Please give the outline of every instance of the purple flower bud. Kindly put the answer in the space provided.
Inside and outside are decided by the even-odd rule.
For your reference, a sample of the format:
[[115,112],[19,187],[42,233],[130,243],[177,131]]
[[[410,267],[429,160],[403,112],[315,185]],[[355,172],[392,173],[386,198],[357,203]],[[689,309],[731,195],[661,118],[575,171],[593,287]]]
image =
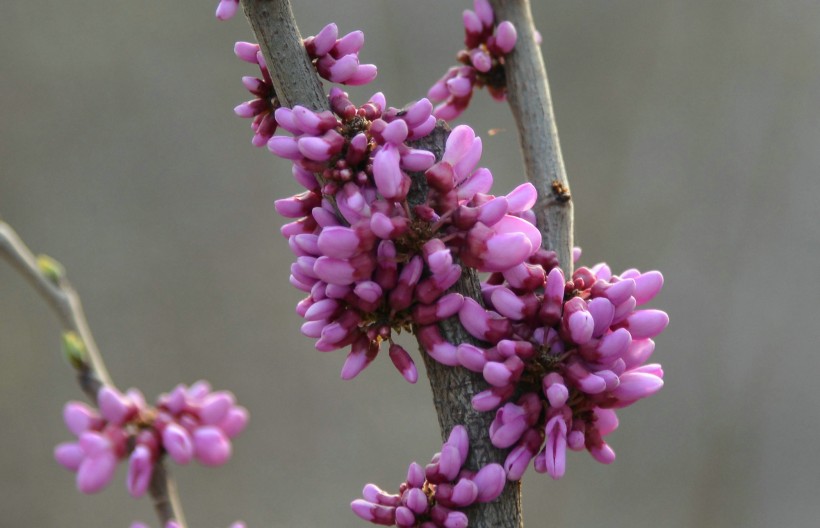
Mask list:
[[358,86],[367,84],[374,80],[377,75],[377,67],[372,64],[360,64],[355,73],[347,80],[345,84],[353,86]]
[[515,46],[517,39],[517,32],[515,27],[510,21],[502,21],[497,27],[495,31],[495,43],[500,52],[505,54],[509,53]]
[[483,26],[481,20],[476,13],[471,10],[464,10],[462,17],[466,32],[468,33],[475,34],[481,34],[483,30]]
[[455,346],[445,341],[442,337],[436,325],[429,325],[420,328],[417,332],[417,338],[429,355],[438,362],[448,366],[454,366],[458,365],[457,350]]
[[647,397],[659,391],[663,386],[663,380],[658,376],[652,374],[639,372],[629,371],[620,376],[620,383],[612,392],[613,396],[623,401],[633,401]]
[[220,20],[227,20],[232,18],[236,14],[239,4],[239,0],[220,0],[215,13],[216,18]]
[[54,451],[54,457],[59,464],[71,471],[77,471],[85,456],[85,452],[78,442],[70,442],[68,443],[62,443],[57,446]]
[[224,391],[218,391],[210,394],[205,397],[200,410],[199,416],[203,423],[210,425],[218,424],[226,418],[230,410],[235,405],[235,398],[230,392]]
[[231,443],[222,431],[218,428],[214,426],[204,426],[196,429],[193,434],[193,439],[194,453],[196,457],[203,465],[210,466],[218,466],[224,464],[231,457]]
[[176,423],[170,423],[162,432],[162,442],[163,446],[173,460],[179,464],[184,465],[188,464],[194,456],[194,448],[191,437],[185,429]]
[[550,419],[545,426],[546,444],[544,452],[545,456],[546,471],[553,479],[558,480],[564,475],[566,467],[567,424],[563,417],[559,415]]
[[333,65],[329,67],[329,72],[328,81],[339,83],[344,83],[354,76],[358,70],[359,64],[358,56],[354,54],[349,54],[343,56],[336,61]]
[[406,170],[415,172],[420,171],[424,171],[430,168],[435,162],[435,157],[433,153],[429,151],[423,150],[409,149],[401,155],[401,167]]
[[605,297],[611,301],[613,305],[617,306],[621,304],[631,297],[635,290],[635,281],[631,279],[626,279],[621,281],[613,283],[607,283],[602,281],[598,281],[593,285],[591,293],[593,297],[597,297],[601,296]]
[[373,160],[373,174],[375,183],[380,194],[386,198],[391,199],[400,199],[402,196],[403,179],[407,178],[402,172],[399,165],[400,158],[398,149],[389,144],[378,150]]
[[153,470],[153,458],[149,449],[145,446],[141,445],[137,445],[129,458],[129,463],[126,483],[128,491],[133,497],[138,498],[145,494],[150,483]]
[[401,502],[401,498],[397,495],[390,494],[382,490],[377,486],[373,484],[366,484],[362,493],[364,499],[372,503],[390,506],[398,506]]
[[[395,516],[395,523],[397,527],[404,528],[411,528],[416,525],[416,519],[412,511],[408,507],[402,506],[396,507]],[[416,491],[415,489],[410,491]]]
[[478,347],[465,343],[458,345],[456,352],[458,361],[460,365],[474,372],[483,372],[484,368],[487,363],[486,355],[483,350]]
[[113,451],[105,450],[94,454],[90,454],[84,458],[79,467],[76,478],[76,484],[79,491],[83,493],[90,494],[95,493],[103,489],[113,479],[116,468],[117,459]]
[[418,488],[422,487],[425,479],[424,470],[419,464],[414,462],[409,465],[407,476],[407,483],[411,486]]
[[413,512],[417,514],[422,514],[426,512],[429,507],[427,495],[418,487],[413,487],[407,491],[405,498],[406,506]]
[[569,393],[562,377],[556,373],[551,373],[543,378],[542,383],[543,391],[549,402],[551,407],[555,408],[559,408],[566,404],[569,396]]
[[603,437],[616,430],[619,424],[618,417],[614,410],[610,409],[594,408],[595,426]]
[[229,410],[229,411],[225,418],[218,425],[228,438],[233,438],[243,431],[247,425],[249,418],[249,413],[243,406],[235,406]]
[[257,54],[260,49],[258,44],[240,41],[235,43],[234,52],[239,59],[252,64],[257,64]]
[[351,502],[351,508],[354,513],[362,519],[375,524],[389,526],[395,524],[395,508],[371,503],[362,499],[358,499]]
[[348,355],[343,366],[341,373],[342,379],[349,380],[354,378],[370,364],[378,352],[378,344],[373,345],[365,335],[351,346],[351,351]]
[[495,500],[502,492],[506,483],[506,475],[502,466],[494,463],[483,467],[471,480],[475,483],[478,488],[478,494],[477,501],[483,503]]
[[489,411],[495,409],[503,402],[510,398],[514,392],[514,386],[500,388],[496,387],[478,393],[471,399],[471,403],[474,409],[478,411]]
[[609,327],[614,317],[615,311],[614,305],[606,298],[600,297],[589,300],[587,304],[588,310],[594,321],[594,325],[592,337],[601,337]]
[[86,431],[93,430],[98,430],[103,427],[104,422],[97,412],[86,404],[79,402],[69,402],[64,406],[63,413],[63,418],[66,425],[70,432],[77,436]]
[[362,49],[365,39],[364,33],[359,30],[351,32],[336,41],[332,51],[335,56],[340,56],[357,53]]
[[665,329],[669,322],[669,318],[667,314],[660,310],[639,310],[628,316],[623,326],[628,330],[634,339],[652,338],[658,335]]
[[642,305],[650,301],[658,294],[662,287],[664,282],[663,275],[658,271],[649,271],[635,278],[636,287],[634,295],[638,305]]
[[313,39],[313,55],[320,58],[330,52],[330,51],[336,43],[338,35],[338,28],[335,23],[330,23],[323,28]]
[[405,349],[399,345],[392,343],[389,348],[389,356],[394,365],[408,382],[412,384],[416,383],[418,376],[418,371],[412,359]]
[[290,160],[299,160],[302,156],[297,142],[293,137],[279,136],[274,136],[268,141],[267,146],[270,151],[279,157]]

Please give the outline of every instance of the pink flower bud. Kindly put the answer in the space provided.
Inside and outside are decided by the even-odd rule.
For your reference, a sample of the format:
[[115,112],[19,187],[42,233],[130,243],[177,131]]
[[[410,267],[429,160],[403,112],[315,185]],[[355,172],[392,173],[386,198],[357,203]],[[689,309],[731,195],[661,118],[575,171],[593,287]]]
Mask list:
[[514,47],[517,40],[517,32],[515,27],[510,21],[502,21],[497,27],[495,31],[495,43],[499,50],[504,54],[510,53]]
[[351,502],[351,508],[354,513],[362,519],[375,524],[389,526],[395,524],[395,508],[371,503],[362,499],[358,499]]
[[191,437],[186,430],[176,423],[171,423],[162,431],[162,443],[164,448],[172,459],[179,464],[184,465],[188,464],[191,460],[194,454],[194,448]]
[[63,413],[63,418],[66,425],[70,432],[77,436],[86,431],[93,430],[98,430],[103,427],[104,422],[97,412],[86,404],[79,402],[69,402],[64,406]]
[[60,443],[54,450],[54,457],[59,464],[71,471],[77,471],[85,456],[85,452],[78,442]]
[[79,467],[76,478],[76,484],[79,491],[83,493],[90,494],[98,492],[108,485],[113,478],[116,469],[117,459],[114,453],[109,450],[104,450],[89,455],[84,458]]
[[150,450],[145,446],[141,445],[137,445],[129,458],[129,463],[126,483],[129,494],[136,498],[141,497],[148,489],[153,471],[153,462]]
[[506,483],[506,475],[502,466],[498,464],[490,464],[480,469],[471,480],[475,483],[479,491],[477,499],[478,502],[489,502],[496,499],[502,492]]
[[219,428],[212,426],[204,426],[196,429],[193,434],[193,444],[195,457],[203,464],[207,466],[218,466],[224,464],[231,457],[231,443]]

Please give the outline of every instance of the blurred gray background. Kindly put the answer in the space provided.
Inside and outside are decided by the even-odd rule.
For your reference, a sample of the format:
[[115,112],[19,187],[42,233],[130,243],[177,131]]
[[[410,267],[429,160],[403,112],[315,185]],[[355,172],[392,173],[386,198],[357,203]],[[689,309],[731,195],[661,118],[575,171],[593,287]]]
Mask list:
[[[670,312],[672,325],[659,339],[654,359],[664,364],[667,385],[660,394],[621,413],[621,429],[610,437],[619,459],[609,468],[573,452],[562,482],[529,471],[523,482],[527,526],[572,527],[724,527],[815,526],[820,515],[818,344],[820,286],[814,275],[820,255],[820,5],[817,1],[589,0],[534,2],[576,211],[576,238],[587,265],[605,259],[615,268],[661,269],[667,286],[653,304]],[[301,294],[287,284],[290,257],[272,201],[297,191],[286,164],[250,144],[249,122],[233,116],[232,107],[247,98],[239,78],[256,72],[232,56],[233,41],[253,38],[243,18],[220,24],[213,17],[216,0],[129,2],[3,0],[0,33],[0,213],[35,250],[62,261],[82,296],[95,336],[120,387],[139,386],[152,397],[179,382],[208,378],[218,388],[231,388],[252,412],[251,427],[236,441],[233,462],[219,470],[191,466],[176,471],[191,527],[218,528],[240,517],[252,527],[363,527],[347,506],[368,480],[394,490],[412,459],[425,463],[441,443],[426,379],[410,387],[383,356],[352,383],[338,379],[345,353],[319,354],[299,332],[294,307]],[[21,278],[1,264],[0,283],[0,526],[122,528],[135,518],[155,523],[149,501],[127,497],[122,467],[113,485],[95,497],[80,496],[71,475],[52,460],[52,446],[71,437],[60,420],[63,403],[81,397],[68,367],[60,357],[57,320]],[[368,40],[361,57],[380,66],[375,88],[351,90],[359,102],[377,88],[397,107],[420,96],[445,71],[462,43],[460,15],[467,1],[295,0],[295,11],[305,36],[336,20],[342,31],[364,29]],[[494,172],[501,193],[523,180],[516,135],[508,109],[480,92],[463,118],[484,136],[484,163]]]

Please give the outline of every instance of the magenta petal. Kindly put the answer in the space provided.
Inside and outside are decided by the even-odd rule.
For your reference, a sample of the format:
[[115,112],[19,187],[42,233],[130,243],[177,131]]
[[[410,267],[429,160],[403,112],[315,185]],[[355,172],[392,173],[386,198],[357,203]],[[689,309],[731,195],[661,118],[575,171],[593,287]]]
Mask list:
[[54,450],[54,457],[59,464],[71,471],[77,471],[85,456],[85,452],[77,442],[60,443]]
[[669,318],[667,314],[660,310],[639,310],[627,317],[625,327],[627,328],[634,339],[652,338],[658,335],[665,329],[669,322]]
[[113,478],[116,469],[117,459],[113,452],[109,451],[105,451],[85,458],[78,469],[76,480],[77,488],[83,493],[90,494],[95,493],[103,489]]
[[333,48],[333,54],[340,56],[356,53],[360,51],[364,45],[365,37],[363,32],[359,30],[356,30],[337,40]]
[[235,400],[232,394],[226,391],[218,391],[210,394],[206,396],[199,413],[199,416],[203,423],[210,425],[217,424],[226,418],[228,413],[235,403]]
[[642,305],[652,300],[658,294],[662,287],[664,282],[663,275],[658,271],[649,271],[635,278],[636,287],[634,295],[638,305]]
[[478,502],[488,502],[496,499],[502,492],[506,483],[506,474],[502,466],[498,464],[489,464],[481,469],[471,480],[477,485],[479,492],[477,498]]
[[358,57],[353,54],[343,56],[338,60],[329,68],[330,72],[329,78],[330,82],[343,83],[350,79],[357,71],[359,64]]
[[377,75],[377,67],[372,64],[360,64],[355,73],[344,83],[353,86],[358,86],[370,83]]
[[210,466],[218,466],[224,464],[231,457],[231,443],[221,430],[214,426],[205,426],[195,429],[193,436],[194,452],[196,457],[203,465]]
[[361,499],[358,499],[351,502],[351,508],[354,513],[362,519],[375,524],[389,526],[395,524],[395,508],[372,503]]
[[409,131],[407,123],[401,119],[396,119],[388,124],[381,133],[382,136],[386,142],[396,145],[399,145],[404,142],[407,137]]
[[190,436],[184,428],[175,423],[171,423],[162,431],[162,440],[163,446],[173,460],[179,464],[184,465],[189,463],[193,457],[194,451],[194,447]]
[[128,491],[131,496],[138,498],[145,494],[150,483],[153,470],[153,462],[150,450],[146,446],[137,445],[130,457],[126,482]]
[[66,425],[70,432],[77,436],[86,431],[102,428],[104,422],[96,411],[84,403],[80,402],[69,402],[64,406],[63,413],[63,418]]
[[620,384],[611,392],[614,396],[623,401],[633,401],[650,396],[661,389],[664,383],[661,378],[653,374],[637,372],[627,372],[620,376]]
[[397,197],[400,193],[403,175],[399,165],[400,158],[398,150],[394,147],[390,145],[386,145],[377,152],[373,160],[373,173],[375,182],[378,190],[381,195],[388,199]]
[[517,40],[517,32],[515,27],[510,21],[502,21],[497,27],[495,33],[495,41],[496,45],[502,53],[509,53],[514,47]]
[[338,35],[338,28],[335,23],[330,23],[323,28],[313,39],[314,53],[316,57],[320,57],[326,55],[333,47],[336,43]]

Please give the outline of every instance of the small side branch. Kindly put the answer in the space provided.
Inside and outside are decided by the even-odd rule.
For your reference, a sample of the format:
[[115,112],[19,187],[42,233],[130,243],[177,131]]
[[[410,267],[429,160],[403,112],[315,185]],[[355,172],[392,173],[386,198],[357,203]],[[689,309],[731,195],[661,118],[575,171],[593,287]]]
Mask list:
[[[77,368],[80,386],[91,401],[96,402],[98,389],[103,385],[114,386],[101,356],[87,322],[79,296],[65,276],[59,264],[51,260],[39,261],[18,235],[7,223],[0,221],[0,255],[16,269],[46,301],[57,316],[65,332],[74,332],[81,340],[87,362],[73,365]],[[185,528],[184,516],[173,480],[167,472],[163,460],[159,459],[155,466],[149,492],[160,520],[163,526],[169,521],[174,520]],[[43,266],[42,262],[47,262],[48,266]]]
[[561,152],[544,61],[535,37],[535,32],[529,0],[490,0],[497,20],[509,20],[516,28],[518,37],[515,48],[506,58],[505,68],[508,100],[517,124],[527,178],[537,188],[538,200],[534,209],[543,238],[542,246],[546,249],[555,251],[566,277],[570,277],[573,271],[572,250],[574,244],[573,225],[573,208],[567,176]]

